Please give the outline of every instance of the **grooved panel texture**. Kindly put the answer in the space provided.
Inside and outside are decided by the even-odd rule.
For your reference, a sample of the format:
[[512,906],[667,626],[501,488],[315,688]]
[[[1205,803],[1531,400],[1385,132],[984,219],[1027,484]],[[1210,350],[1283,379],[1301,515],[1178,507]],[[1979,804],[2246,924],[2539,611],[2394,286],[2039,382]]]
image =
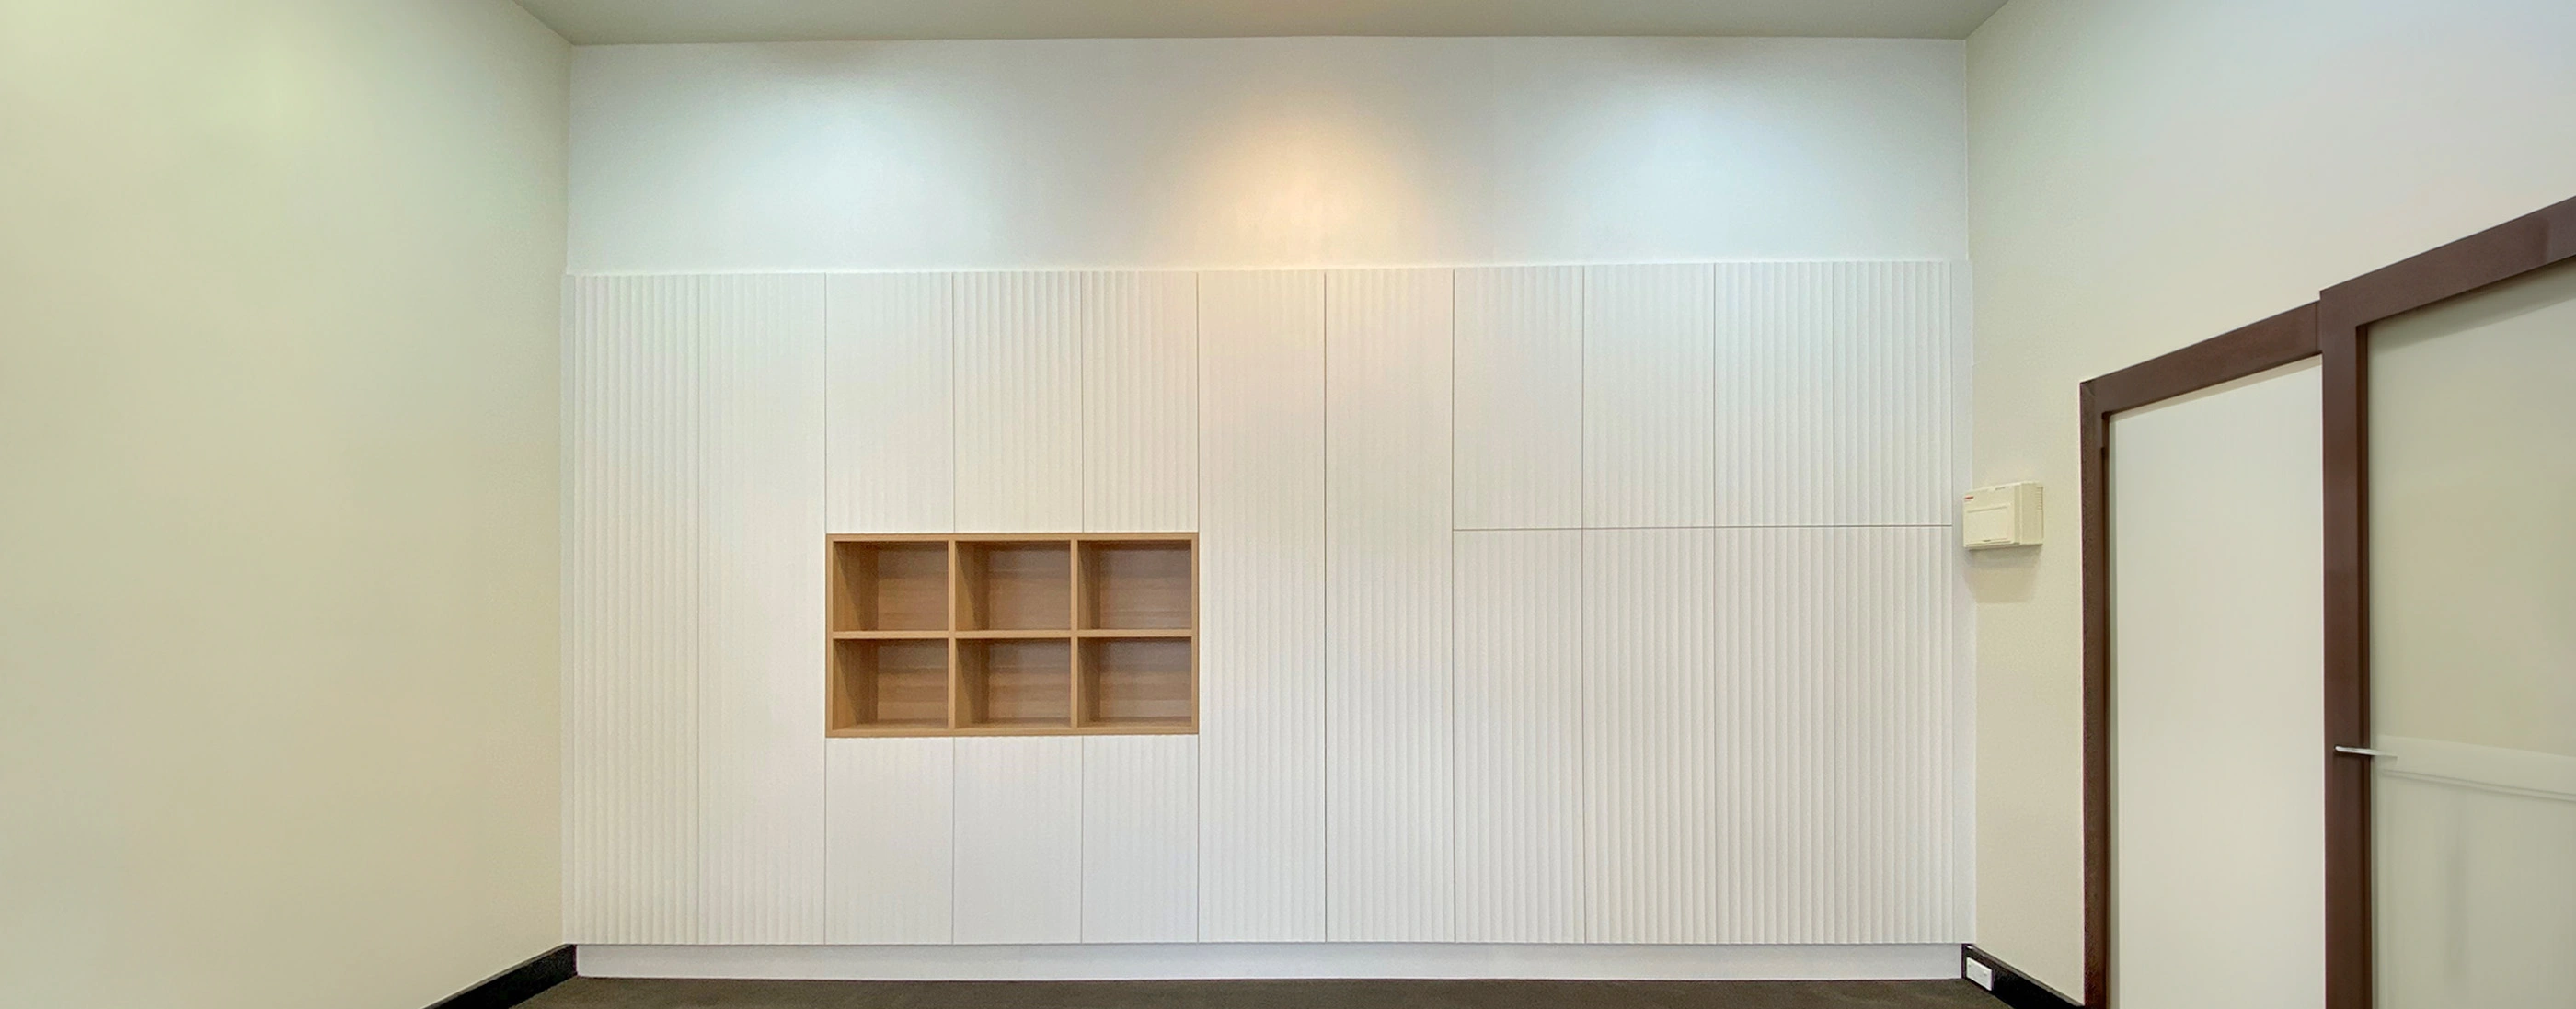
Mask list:
[[824,283],[820,276],[577,278],[569,286],[566,351],[567,500],[565,638],[567,711],[566,933],[578,942],[813,942],[822,932],[822,768],[819,733],[822,623],[810,595],[821,579]]
[[1593,528],[1707,526],[1713,524],[1713,269],[1703,265],[1585,267],[1584,271],[1584,526]]
[[1585,807],[1587,935],[1595,943],[1700,943],[1720,940],[1721,899],[1718,876],[1724,837],[1717,816],[1718,741],[1714,716],[1715,530],[1587,530],[1584,535],[1584,617]]
[[1740,263],[1715,266],[1716,525],[1827,525],[1842,513],[1836,499],[1839,469],[1833,465],[1836,425],[1844,406],[1837,401],[1835,375],[1836,263]]
[[710,573],[700,613],[713,620],[714,636],[701,660],[700,691],[703,943],[787,943],[820,941],[824,925],[823,888],[825,790],[823,740],[813,729],[824,711],[825,621],[814,587],[823,583],[825,412],[825,278],[778,275],[713,280],[700,370],[706,439],[705,558]]
[[619,277],[570,280],[565,354],[566,496],[565,652],[566,704],[566,936],[576,942],[696,942],[700,925],[698,673],[709,632],[702,614],[705,524],[699,505],[707,491],[696,362],[704,342],[695,282],[666,278]]
[[1324,277],[1314,272],[1203,273],[1200,278],[1201,491],[1200,504],[1201,625],[1199,927],[1201,940],[1287,942],[1324,940],[1324,756],[1325,446]]
[[1083,531],[1189,531],[1195,529],[1197,496],[1197,275],[1183,271],[1084,274],[1082,299]]
[[1455,524],[1460,529],[1527,528],[1577,528],[1583,524],[1584,333],[1583,269],[1574,267],[1463,268],[1455,271]]
[[1716,531],[1716,734],[1723,907],[1718,940],[1753,943],[1848,943],[1936,941],[1955,937],[1956,839],[1948,812],[1955,807],[1955,551],[1946,528],[1771,528]]
[[947,532],[955,529],[956,454],[952,277],[944,274],[833,275],[828,281],[828,531],[840,533]]
[[1082,327],[1083,275],[1068,273],[970,273],[954,275],[955,308],[956,514],[958,531],[1046,533],[1079,529],[1082,509]]
[[1461,942],[1563,943],[1584,941],[1583,640],[1583,532],[1573,530],[1456,532],[1454,539],[1454,701],[1457,935]]
[[1076,737],[965,737],[956,739],[954,942],[975,944],[1068,943],[1081,940],[1083,864],[1082,847],[1083,739]]
[[1326,733],[1327,935],[1334,941],[1447,941],[1454,936],[1455,885],[1451,757],[1450,610],[1450,273],[1444,269],[1331,272],[1326,279]]
[[1082,941],[1094,943],[1165,943],[1197,940],[1197,739],[1189,736],[1102,736],[1083,739],[1082,833],[1083,879]]
[[1835,323],[1836,483],[1834,521],[1841,524],[1951,524],[1963,475],[1957,456],[1966,429],[1958,405],[1965,401],[1965,368],[1954,336],[1953,273],[1949,264],[1938,262],[1858,262],[1834,264]]
[[[1960,269],[1936,262],[1299,271],[570,278],[565,333],[566,934],[575,942],[677,944],[1118,942],[1945,943],[1966,937],[1965,631],[1952,517],[1964,436]],[[829,531],[1199,532],[1201,718],[1198,736],[823,740],[822,533]]]
[[826,942],[839,944],[944,944],[952,940],[956,739],[934,738],[827,739],[829,798]]

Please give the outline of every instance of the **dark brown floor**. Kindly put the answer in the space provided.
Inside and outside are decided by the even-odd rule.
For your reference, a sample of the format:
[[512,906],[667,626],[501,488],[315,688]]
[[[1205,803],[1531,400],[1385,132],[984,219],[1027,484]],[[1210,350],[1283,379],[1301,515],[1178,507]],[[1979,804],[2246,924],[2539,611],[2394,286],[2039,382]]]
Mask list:
[[1345,981],[1185,981],[1048,983],[724,981],[575,978],[524,1004],[525,1009],[1195,1009],[1213,1007],[1252,1009],[1781,1009],[1998,1009],[2002,1004],[1966,981],[1800,982]]

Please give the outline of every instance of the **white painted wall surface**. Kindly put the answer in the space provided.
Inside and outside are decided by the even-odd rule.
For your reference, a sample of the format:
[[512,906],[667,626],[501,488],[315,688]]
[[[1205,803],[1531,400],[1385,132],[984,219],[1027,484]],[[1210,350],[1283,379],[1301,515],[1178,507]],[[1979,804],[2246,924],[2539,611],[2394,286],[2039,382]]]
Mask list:
[[[602,47],[576,53],[574,287],[635,283],[610,276],[826,272],[823,531],[1195,529],[1202,553],[1202,732],[1187,753],[1112,751],[1110,742],[1030,757],[1076,801],[1046,814],[1079,845],[1061,865],[1000,835],[970,800],[999,785],[967,752],[848,739],[826,747],[828,919],[798,942],[1377,943],[1422,941],[1938,943],[1963,934],[1965,866],[1955,555],[1944,547],[1960,451],[1961,47],[1955,42],[1657,39],[1265,39]],[[1699,705],[1650,715],[1705,752],[1720,725],[1753,727],[1755,758],[1721,775],[1612,745],[1645,727],[1582,708],[1588,664],[1628,654],[1585,638],[1585,525],[1694,525],[1625,535],[1700,544],[1683,563],[1711,585],[1741,585],[1750,618],[1797,620],[1711,551],[1716,525],[1889,524],[1892,537],[1818,532],[1819,558],[1863,566],[1817,577],[1804,601],[1923,631],[1924,648],[1831,648],[1791,635],[1770,652],[1719,650],[1731,629],[1710,605],[1664,614],[1692,667],[1602,670]],[[630,704],[671,717],[601,753],[690,754],[729,744],[678,719],[700,697]],[[1725,810],[1860,822],[1851,847],[1811,852],[1799,835],[1722,822]],[[1457,634],[1540,603],[1558,608],[1526,656],[1461,644]],[[1585,852],[1598,839],[1654,848],[1703,872],[1608,876]],[[701,793],[636,810],[635,835],[691,844],[655,817],[730,816],[726,799]],[[744,923],[702,922],[655,933],[576,927],[584,942],[707,943]],[[1778,900],[1815,898],[1816,914],[1725,900],[1719,872],[1783,881]],[[1806,775],[1850,761],[1912,769],[1872,788],[1813,787]],[[665,898],[607,893],[575,921],[607,925]],[[1772,361],[1850,411],[1774,396]],[[613,865],[657,849],[578,839],[574,862]],[[715,879],[758,870],[710,847],[680,860]],[[926,883],[893,887],[847,864],[890,857]],[[1686,825],[1630,817],[1687,788]],[[967,877],[992,858],[1015,860],[1009,892]],[[654,513],[575,500],[575,524]],[[1723,711],[1709,676],[1763,685]],[[780,481],[767,507],[806,512],[801,481]],[[1770,690],[1809,702],[1781,722],[1760,707]],[[1746,432],[1786,423],[1803,442],[1759,445]],[[1562,530],[1478,543],[1454,529]],[[820,668],[777,667],[772,686],[811,685]],[[1795,508],[1717,507],[1718,492]],[[1462,587],[1462,571],[1525,581]],[[575,674],[616,691],[613,668]],[[1790,731],[1844,721],[1868,733]],[[1444,264],[1581,264],[1506,270]]]
[[[1970,252],[1977,271],[1976,483],[2034,479],[2067,493],[2078,484],[2076,383],[2306,302],[2322,287],[2576,194],[2576,60],[2576,6],[2557,0],[2355,0],[2014,0],[1969,39]],[[2056,507],[2048,547],[1979,559],[1972,575],[1978,602],[1978,944],[2063,991],[2081,989],[2080,583],[2074,508]]]
[[568,47],[507,0],[239,0],[223,3],[0,1],[0,424],[0,963],[0,1006],[326,1009],[426,1006],[559,942],[559,334]]
[[2111,993],[2121,1009],[2316,1009],[2324,1000],[2323,530],[2322,411],[2318,361],[2314,360],[2118,415],[2110,422],[2114,833]]
[[1963,248],[1961,44],[1922,40],[1277,38],[923,42],[584,47],[575,53],[571,265],[576,272],[1267,267],[1702,261],[1732,259],[1953,259]]

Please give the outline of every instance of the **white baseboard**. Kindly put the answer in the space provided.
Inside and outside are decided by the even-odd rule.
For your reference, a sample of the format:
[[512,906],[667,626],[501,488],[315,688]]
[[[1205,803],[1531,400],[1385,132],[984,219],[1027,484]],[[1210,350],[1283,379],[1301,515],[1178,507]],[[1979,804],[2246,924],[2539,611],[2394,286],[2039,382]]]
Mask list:
[[1355,978],[1705,980],[1814,980],[1943,979],[1960,977],[1960,946],[1953,944],[1859,945],[1546,945],[1433,943],[1316,943],[1270,944],[1198,943],[1190,944],[963,946],[715,946],[579,945],[578,973],[596,977],[850,980],[955,980],[1010,981]]

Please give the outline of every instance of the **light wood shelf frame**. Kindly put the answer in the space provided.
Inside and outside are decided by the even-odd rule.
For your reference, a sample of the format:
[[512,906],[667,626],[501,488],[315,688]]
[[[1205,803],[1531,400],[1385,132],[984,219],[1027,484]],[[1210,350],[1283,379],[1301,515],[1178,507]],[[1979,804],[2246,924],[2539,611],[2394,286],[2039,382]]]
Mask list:
[[1101,534],[925,534],[827,536],[827,737],[1042,735],[1195,734],[1198,708],[1198,551],[1194,533],[1109,533]]

